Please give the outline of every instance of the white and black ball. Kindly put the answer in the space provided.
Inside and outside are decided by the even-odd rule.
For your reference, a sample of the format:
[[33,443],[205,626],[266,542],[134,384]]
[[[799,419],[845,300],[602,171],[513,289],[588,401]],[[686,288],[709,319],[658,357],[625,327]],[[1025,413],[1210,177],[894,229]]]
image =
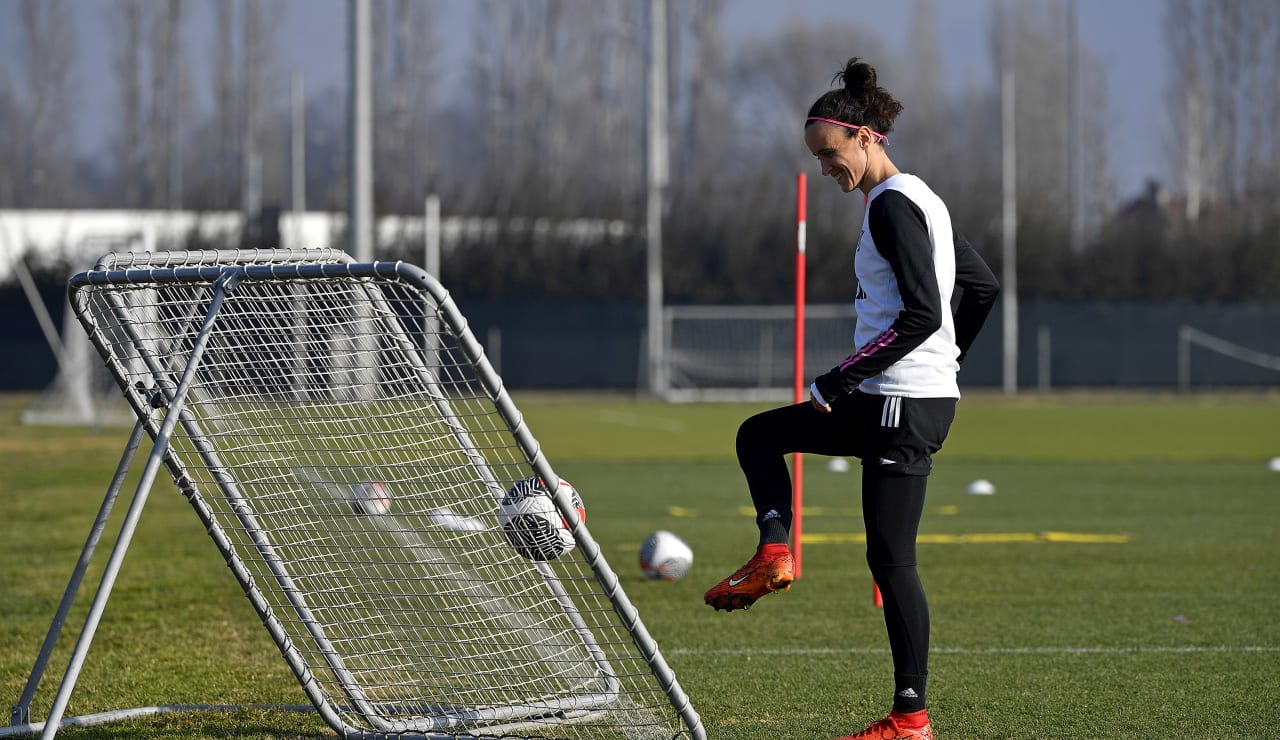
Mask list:
[[[548,561],[560,557],[574,548],[575,543],[570,524],[557,509],[550,492],[542,480],[536,476],[521,480],[510,487],[499,504],[498,517],[505,538],[520,555],[532,561]],[[569,497],[582,521],[587,515],[581,497],[572,485],[562,479],[558,485]]]

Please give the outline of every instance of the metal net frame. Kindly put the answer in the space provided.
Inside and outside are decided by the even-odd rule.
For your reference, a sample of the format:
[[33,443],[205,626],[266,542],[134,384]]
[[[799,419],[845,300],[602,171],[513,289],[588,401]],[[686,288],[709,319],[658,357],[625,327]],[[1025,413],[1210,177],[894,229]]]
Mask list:
[[[548,561],[529,560],[504,537],[498,507],[510,487],[530,477],[559,480],[448,293],[427,272],[406,263],[355,264],[339,252],[321,260],[189,254],[157,265],[135,258],[107,258],[69,281],[73,308],[154,444],[133,505],[140,510],[159,467],[164,465],[203,523],[315,708],[332,728],[348,737],[705,738],[702,723],[563,488],[552,499],[573,532],[574,549]],[[78,669],[74,655],[49,721],[58,722]],[[110,592],[110,567],[97,598]],[[81,642],[95,629],[92,609]]]

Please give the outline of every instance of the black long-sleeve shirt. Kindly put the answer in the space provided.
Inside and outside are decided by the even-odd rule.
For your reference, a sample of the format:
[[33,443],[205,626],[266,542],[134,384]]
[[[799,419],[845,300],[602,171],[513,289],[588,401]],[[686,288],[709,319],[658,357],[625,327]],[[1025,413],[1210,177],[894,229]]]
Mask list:
[[[917,177],[897,173],[871,191],[855,261],[855,272],[858,277],[856,351],[830,371],[815,380],[813,387],[822,400],[828,401],[858,389],[884,395],[959,397],[955,376],[960,363],[987,317],[998,292],[998,283],[986,264],[963,236],[953,230],[945,204]],[[955,287],[963,291],[953,316],[950,303]]]

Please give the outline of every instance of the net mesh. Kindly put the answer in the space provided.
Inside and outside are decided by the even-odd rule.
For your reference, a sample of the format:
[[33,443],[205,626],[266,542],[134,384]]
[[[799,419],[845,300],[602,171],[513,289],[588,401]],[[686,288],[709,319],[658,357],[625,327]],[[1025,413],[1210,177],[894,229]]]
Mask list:
[[[54,425],[131,426],[134,421],[134,414],[122,397],[107,367],[98,359],[70,309],[64,312],[61,341],[64,351],[54,380],[22,413],[22,423],[30,425]],[[326,249],[281,250],[236,249],[230,250],[109,252],[100,258],[94,269],[145,267],[171,267],[228,264],[247,265],[281,263],[301,264],[351,261],[344,252]],[[80,245],[84,248],[120,243],[120,238],[100,235]],[[137,241],[131,236],[124,240],[125,245]]]
[[[544,563],[525,559],[506,541],[498,517],[499,502],[512,485],[535,474],[529,456],[484,384],[435,298],[414,280],[337,274],[318,278],[246,279],[228,293],[215,318],[172,437],[167,464],[178,485],[203,520],[303,684],[348,727],[367,732],[567,738],[668,738],[683,735],[681,716],[579,548]],[[76,309],[132,404],[155,436],[192,352],[214,295],[217,270],[203,269],[200,279],[173,280],[174,270],[130,270],[76,288]]]

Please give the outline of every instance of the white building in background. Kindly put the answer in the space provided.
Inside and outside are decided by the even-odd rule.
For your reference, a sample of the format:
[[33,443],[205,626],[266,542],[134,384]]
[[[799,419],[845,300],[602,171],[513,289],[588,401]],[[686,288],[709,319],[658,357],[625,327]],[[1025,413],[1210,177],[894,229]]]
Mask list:
[[[0,210],[0,284],[24,278],[22,268],[67,265],[74,271],[91,269],[101,256],[110,252],[149,252],[183,250],[196,243],[206,248],[235,248],[240,246],[292,249],[342,249],[346,243],[347,214],[323,212],[279,212],[278,243],[241,244],[247,221],[240,212],[219,212],[34,209],[30,210]],[[426,253],[429,241],[445,254],[466,244],[488,242],[515,236],[587,248],[617,244],[634,236],[634,228],[628,222],[613,220],[468,217],[438,217],[438,209],[424,209],[423,217],[385,216],[375,220],[375,259],[395,250],[398,257],[414,244],[423,251],[421,259],[409,258],[423,267],[433,263]],[[130,424],[131,415],[70,310],[64,312],[63,325],[59,331],[26,275],[24,288],[60,367],[57,376],[36,403],[23,414],[25,424]],[[433,227],[438,240],[428,240],[429,227]],[[420,254],[411,247],[408,254]]]
[[[23,258],[31,267],[65,262],[79,269],[89,269],[100,255],[113,251],[163,251],[186,248],[192,242],[223,248],[239,247],[246,220],[240,212],[227,212],[33,209],[29,210],[0,210],[0,284],[12,279],[13,260]],[[446,253],[463,244],[527,234],[557,242],[587,247],[615,243],[633,236],[633,225],[621,220],[516,218],[450,216],[439,219],[441,250]],[[279,244],[245,245],[290,249],[345,248],[346,213],[281,211],[279,217]],[[388,253],[395,245],[425,245],[427,216],[382,216],[375,221],[375,255]]]

